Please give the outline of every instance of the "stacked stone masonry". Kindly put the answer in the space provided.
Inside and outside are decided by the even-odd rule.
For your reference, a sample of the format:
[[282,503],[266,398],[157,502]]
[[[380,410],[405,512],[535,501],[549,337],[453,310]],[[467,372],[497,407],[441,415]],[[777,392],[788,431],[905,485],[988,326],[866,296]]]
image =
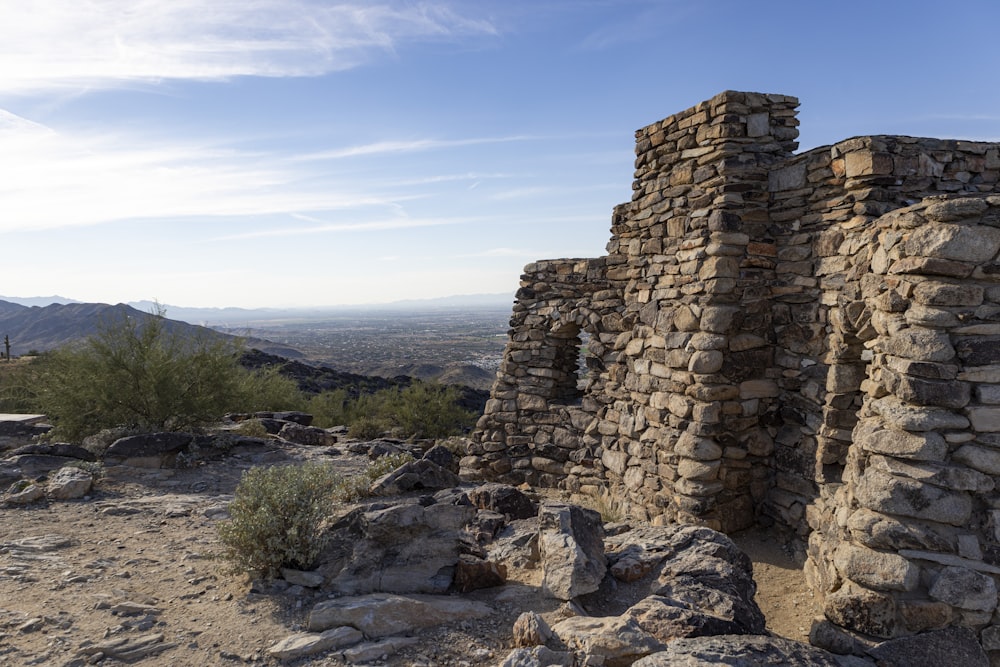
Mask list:
[[995,665],[1000,661],[1000,492],[1000,194],[1000,144],[890,136],[858,137],[798,154],[795,97],[730,91],[638,131],[632,201],[615,207],[606,257],[546,260],[526,266],[511,319],[510,339],[488,404],[462,468],[467,476],[568,489],[583,494],[611,493],[635,519],[697,523],[732,532],[759,522],[787,527],[807,543],[806,572],[833,627],[882,639],[960,624],[976,630]]

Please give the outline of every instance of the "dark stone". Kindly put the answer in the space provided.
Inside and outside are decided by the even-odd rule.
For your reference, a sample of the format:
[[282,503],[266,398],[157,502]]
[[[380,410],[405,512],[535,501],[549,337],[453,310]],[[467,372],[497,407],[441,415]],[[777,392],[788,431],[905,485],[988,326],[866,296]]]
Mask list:
[[269,434],[273,435],[277,435],[288,422],[270,417],[255,417]]
[[393,495],[418,490],[435,490],[451,488],[461,484],[461,479],[455,474],[428,460],[422,459],[409,462],[373,482],[369,490],[373,495],[384,496]]
[[505,565],[466,554],[461,554],[455,566],[453,585],[454,589],[460,593],[466,593],[476,590],[500,586],[506,583],[507,577],[507,569]]
[[0,421],[0,436],[5,437],[21,437],[28,438],[45,434],[53,428],[50,424],[32,424],[19,421]]
[[23,454],[5,459],[4,463],[12,468],[20,471],[19,477],[34,479],[45,475],[51,471],[58,469],[78,460],[74,458],[44,454]]
[[307,413],[296,411],[287,411],[283,412],[276,412],[273,414],[273,418],[298,424],[302,426],[311,426],[313,415]]
[[315,427],[302,425],[296,422],[289,421],[284,424],[278,434],[279,437],[290,442],[308,446],[326,446],[336,442],[336,437],[323,429]]
[[960,665],[964,667],[989,667],[990,661],[980,645],[974,632],[966,627],[951,627],[945,629],[883,642],[868,651],[880,667],[911,667],[915,665]]
[[192,434],[176,432],[163,432],[159,433],[144,434],[129,436],[117,440],[105,451],[105,460],[112,459],[122,459],[158,456],[176,454],[186,449],[193,439]]
[[537,507],[524,493],[512,486],[502,484],[493,483],[480,486],[468,491],[467,495],[472,504],[481,509],[493,511],[505,515],[510,520],[528,519],[537,516]]
[[1000,363],[1000,336],[971,336],[959,338],[955,348],[958,356],[967,366],[980,366]]
[[435,445],[424,454],[423,458],[429,460],[446,469],[457,474],[459,466],[457,457],[448,448],[441,445]]
[[53,443],[49,444],[33,444],[20,447],[10,452],[11,457],[24,454],[38,454],[55,456],[86,461],[96,461],[96,456],[90,451],[80,446],[67,443]]
[[720,665],[735,667],[840,667],[833,655],[821,649],[780,637],[739,635],[733,636],[723,636],[685,638],[669,643],[665,651],[649,655],[633,663],[633,667],[712,667]]

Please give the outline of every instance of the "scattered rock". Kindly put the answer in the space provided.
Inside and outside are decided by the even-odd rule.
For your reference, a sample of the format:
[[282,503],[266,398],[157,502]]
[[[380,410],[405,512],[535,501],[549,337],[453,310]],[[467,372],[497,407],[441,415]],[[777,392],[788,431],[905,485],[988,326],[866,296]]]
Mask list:
[[173,643],[165,642],[163,633],[155,633],[136,637],[117,638],[81,647],[79,652],[86,655],[101,655],[125,661],[134,661],[177,646]]
[[493,511],[505,515],[508,521],[531,518],[537,516],[538,510],[534,503],[521,491],[515,487],[509,485],[496,483],[487,483],[468,491],[469,500],[478,508]]
[[361,642],[364,638],[363,633],[352,627],[340,626],[318,633],[300,633],[294,634],[282,640],[269,648],[267,652],[271,657],[284,661],[289,661],[323,652],[332,649],[346,647]]
[[643,658],[634,663],[632,667],[714,667],[720,665],[729,665],[733,667],[838,667],[838,661],[828,652],[801,643],[779,637],[738,635],[734,636],[717,636],[680,639],[671,643],[662,651]]
[[109,465],[125,465],[134,467],[157,468],[172,466],[178,454],[186,450],[195,437],[191,434],[176,432],[160,432],[162,433],[143,434],[128,436],[118,439],[109,446],[104,455],[104,462]]
[[471,506],[437,503],[424,507],[414,501],[367,510],[359,508],[342,519],[334,528],[331,541],[320,558],[322,564],[317,571],[324,576],[329,590],[346,595],[354,595],[379,591],[402,593],[445,593],[452,584],[454,569],[464,545],[464,529],[476,511]]
[[577,506],[554,502],[543,503],[539,511],[539,548],[543,569],[543,589],[549,594],[559,599],[568,600],[597,590],[607,571],[603,539],[603,524],[598,512]]
[[317,446],[324,447],[336,444],[337,437],[323,429],[310,426],[306,426],[293,422],[287,422],[281,428],[277,435],[282,439],[299,444],[309,446]]
[[458,473],[458,460],[452,452],[446,447],[442,445],[434,445],[424,454],[422,458],[433,462],[443,468],[453,473]]
[[89,493],[93,485],[93,477],[91,473],[76,467],[65,467],[58,470],[49,481],[47,487],[47,493],[51,498],[59,500],[66,500],[80,498]]
[[385,593],[375,593],[370,595],[332,599],[318,603],[309,614],[308,629],[313,633],[340,626],[348,626],[358,629],[368,637],[375,638],[407,633],[453,621],[480,618],[493,613],[490,607],[480,602],[451,597],[422,595],[404,596]]
[[965,627],[952,627],[946,629],[885,641],[868,651],[880,667],[910,667],[916,665],[960,665],[964,667],[989,667],[990,661],[980,645],[974,632]]
[[467,554],[462,554],[457,561],[454,574],[454,587],[457,592],[464,593],[486,588],[490,588],[503,585],[507,579],[507,570],[506,565]]
[[516,620],[513,627],[513,641],[515,647],[527,647],[540,646],[548,643],[552,637],[552,631],[547,622],[540,615],[533,611],[524,611]]
[[373,482],[369,489],[370,494],[377,496],[387,496],[396,495],[416,490],[433,490],[448,489],[459,485],[463,482],[456,474],[427,459],[422,459],[409,462]]
[[544,646],[538,646],[531,648],[516,648],[509,654],[500,667],[573,667],[575,661],[573,653],[565,651],[554,651]]
[[13,505],[27,505],[41,500],[45,498],[45,489],[40,485],[28,483],[24,484],[16,482],[7,493],[3,499],[6,504]]

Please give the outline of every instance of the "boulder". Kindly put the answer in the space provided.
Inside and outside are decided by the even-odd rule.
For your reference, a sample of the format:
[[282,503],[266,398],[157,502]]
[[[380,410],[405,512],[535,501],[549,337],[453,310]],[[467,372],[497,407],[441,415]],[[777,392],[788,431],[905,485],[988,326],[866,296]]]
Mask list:
[[552,637],[552,630],[542,616],[533,611],[525,611],[520,614],[513,626],[513,642],[515,647],[529,647],[547,644]]
[[453,581],[453,588],[461,593],[465,593],[481,589],[494,587],[503,585],[507,579],[507,569],[505,565],[468,554],[462,554],[456,563]]
[[46,454],[36,454],[32,453],[13,456],[5,460],[5,466],[18,470],[18,477],[24,477],[34,479],[45,476],[53,470],[59,469],[77,460],[78,459]]
[[455,621],[462,621],[484,617],[493,612],[485,603],[453,597],[425,595],[402,596],[384,593],[375,593],[369,595],[326,600],[315,605],[308,617],[308,629],[312,632],[321,632],[334,627],[347,626],[355,628],[370,638],[376,638],[412,633],[417,630]]
[[4,503],[10,505],[27,505],[36,502],[45,498],[45,490],[42,486],[35,484],[20,485],[15,483],[3,498]]
[[[586,656],[596,658],[596,663],[608,667],[626,667],[633,664],[637,659],[665,649],[666,644],[647,632],[633,619],[620,616],[610,617],[575,617],[563,620],[551,627],[552,631],[564,644],[575,652]],[[589,664],[596,664],[592,659]]]
[[718,636],[681,639],[669,644],[664,650],[645,657],[633,663],[633,667],[716,667],[720,665],[728,665],[734,667],[838,667],[839,663],[831,653],[808,645],[779,637],[749,635],[726,636]]
[[307,427],[312,425],[313,415],[304,412],[296,411],[279,411],[270,415],[275,419],[287,422],[292,422]]
[[377,496],[390,496],[417,490],[437,490],[451,488],[459,485],[463,482],[457,475],[427,459],[420,459],[405,464],[393,471],[374,481],[368,490],[371,494]]
[[964,667],[989,667],[990,662],[972,629],[961,627],[951,627],[945,629],[886,641],[868,650],[868,654],[875,659],[880,667],[910,667],[914,665],[960,665]]
[[505,515],[508,520],[527,519],[537,516],[538,510],[534,503],[520,490],[510,485],[495,483],[488,483],[466,492],[470,500],[477,508],[489,510]]
[[542,503],[539,512],[539,549],[543,570],[542,588],[548,594],[561,600],[570,600],[580,595],[596,591],[607,572],[607,562],[605,558],[603,524],[599,513],[593,510],[558,502]]
[[537,646],[532,648],[516,648],[509,654],[501,664],[501,667],[572,667],[575,663],[573,653],[565,651],[554,651],[544,646]]
[[112,465],[123,465],[152,468],[169,467],[174,463],[178,454],[187,450],[194,438],[192,434],[177,432],[162,432],[128,436],[118,439],[109,446],[104,455],[105,462]]
[[457,474],[459,466],[457,457],[446,447],[442,445],[434,445],[424,454],[422,458],[433,462],[445,469]]
[[89,493],[93,485],[93,477],[91,473],[76,467],[65,467],[60,469],[52,476],[47,485],[47,493],[52,499],[64,500],[80,498]]
[[408,502],[381,507],[359,508],[345,517],[333,527],[331,540],[320,559],[322,564],[318,571],[327,581],[326,588],[341,594],[352,595],[381,591],[399,593],[445,593],[452,584],[455,566],[463,549],[464,529],[476,510],[468,505],[437,503],[424,506],[417,502]]
[[357,629],[341,625],[319,633],[296,633],[280,641],[268,649],[268,653],[271,657],[284,661],[288,661],[316,654],[331,649],[344,647],[359,643],[364,639],[364,635]]
[[337,443],[337,439],[335,436],[323,429],[316,427],[308,426],[304,426],[294,422],[287,422],[282,427],[277,435],[284,440],[298,444],[309,446],[329,446]]
[[96,461],[97,457],[90,451],[81,446],[68,443],[37,443],[20,447],[11,451],[9,456],[14,456],[26,454],[37,454],[68,458],[92,462]]

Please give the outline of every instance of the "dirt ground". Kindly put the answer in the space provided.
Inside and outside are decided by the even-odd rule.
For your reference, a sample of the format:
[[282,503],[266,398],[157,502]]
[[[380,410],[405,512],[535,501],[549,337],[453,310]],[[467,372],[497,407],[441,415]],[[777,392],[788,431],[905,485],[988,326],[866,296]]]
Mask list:
[[[225,563],[213,557],[219,549],[215,525],[226,517],[226,507],[242,471],[251,466],[325,456],[349,474],[367,464],[361,455],[328,456],[315,448],[288,446],[264,451],[238,453],[222,461],[180,470],[146,470],[110,468],[89,498],[0,509],[0,664],[78,667],[98,662],[107,667],[138,663],[151,667],[202,667],[208,665],[277,665],[265,652],[274,643],[303,628],[307,612],[323,596],[306,590],[277,593],[225,572]],[[497,665],[510,650],[510,629],[519,612],[528,607],[555,617],[561,614],[559,604],[538,594],[539,572],[512,572],[509,585],[471,594],[496,609],[488,618],[436,628],[421,634],[419,643],[374,664],[393,666],[454,666]],[[804,641],[816,609],[800,569],[780,545],[760,531],[747,531],[736,540],[754,559],[757,599],[773,633]],[[321,655],[292,664],[341,665],[339,658]],[[130,653],[111,658],[127,640]]]

